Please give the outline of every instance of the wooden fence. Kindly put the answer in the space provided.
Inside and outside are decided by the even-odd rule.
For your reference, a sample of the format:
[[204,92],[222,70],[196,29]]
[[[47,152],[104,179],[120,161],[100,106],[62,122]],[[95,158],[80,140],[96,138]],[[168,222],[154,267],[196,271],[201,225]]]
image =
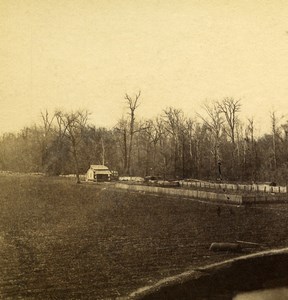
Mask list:
[[174,188],[170,188],[151,186],[132,184],[116,183],[115,188],[134,191],[139,191],[151,193],[155,193],[171,195],[187,197],[197,199],[201,199],[205,200],[225,202],[229,203],[238,204],[242,204],[242,196],[238,195],[210,192],[206,191],[194,190]]
[[271,186],[263,184],[255,184],[247,185],[239,184],[213,183],[201,181],[180,181],[180,185],[183,187],[188,188],[190,187],[205,188],[217,190],[218,189],[224,190],[239,191],[255,192],[272,193],[287,193],[287,187],[285,186]]

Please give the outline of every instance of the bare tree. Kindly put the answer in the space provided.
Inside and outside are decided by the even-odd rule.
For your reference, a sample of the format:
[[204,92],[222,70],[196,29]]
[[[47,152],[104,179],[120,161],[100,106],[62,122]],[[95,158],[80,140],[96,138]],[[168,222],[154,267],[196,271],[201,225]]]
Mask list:
[[51,116],[49,116],[49,113],[47,109],[43,112],[41,112],[41,116],[43,124],[43,135],[41,143],[41,149],[42,153],[41,154],[42,170],[44,167],[47,156],[47,150],[49,137],[52,131],[53,126],[53,122],[55,118],[55,114],[54,114]]
[[163,119],[159,117],[155,119],[151,119],[146,121],[143,128],[143,132],[142,137],[144,136],[146,141],[146,168],[145,170],[146,174],[155,175],[162,173],[165,173],[165,158],[162,165],[162,156],[165,157],[165,147],[163,146],[164,142],[165,128],[164,129]]
[[[236,145],[237,131],[239,123],[238,114],[241,109],[241,105],[240,100],[236,100],[233,98],[226,97],[221,101],[217,102],[218,109],[224,116],[226,122],[226,126],[223,127],[227,135],[230,139],[232,145],[231,150],[231,158],[226,160],[227,162],[230,161],[230,166],[227,166],[233,169],[231,173],[235,180],[239,174],[239,166],[241,165],[239,157],[239,144]],[[236,162],[235,160],[235,153],[236,149],[238,154]]]
[[50,118],[48,110],[46,108],[44,112],[41,111],[41,116],[43,123],[44,132],[44,136],[47,136],[49,133],[52,127],[53,121],[55,118],[55,114],[53,114]]
[[271,124],[272,134],[272,144],[273,162],[273,169],[276,169],[278,164],[277,159],[277,139],[278,139],[280,135],[279,131],[278,122],[279,121],[277,118],[275,110],[270,113]]
[[211,151],[214,159],[214,164],[216,172],[217,173],[218,173],[219,165],[221,159],[220,158],[220,141],[223,123],[224,121],[221,115],[221,110],[219,106],[220,105],[215,102],[209,105],[207,102],[203,107],[208,117],[204,117],[198,114],[202,120],[204,124],[210,133],[212,142],[212,147]]
[[78,184],[80,182],[80,174],[79,155],[78,150],[79,152],[79,144],[80,146],[82,136],[81,135],[84,128],[88,120],[88,115],[89,115],[88,111],[75,111],[77,112],[67,113],[58,112],[56,116],[60,126],[62,134],[66,136],[70,142],[72,156],[74,161],[76,178]]
[[251,140],[252,144],[254,143],[254,130],[255,132],[254,118],[248,118],[248,124],[247,128],[248,132],[248,136]]
[[131,175],[131,161],[132,159],[133,141],[135,133],[139,131],[139,129],[135,129],[135,120],[136,122],[135,113],[136,109],[139,107],[140,103],[139,104],[139,99],[141,95],[141,91],[140,91],[133,97],[132,97],[127,94],[125,95],[125,99],[128,105],[129,113],[128,111],[129,117],[129,137],[127,142],[127,133],[125,129],[124,133],[125,133],[124,137],[125,141],[124,143],[126,146],[128,141],[128,146],[129,147],[125,148],[127,152],[126,155],[127,159],[126,170],[127,174]]
[[245,134],[243,144],[243,168],[244,174],[247,174],[253,181],[257,180],[257,154],[255,136],[255,127],[254,118],[252,117],[247,119],[248,123],[246,128],[245,130]]
[[226,130],[227,135],[229,136],[233,145],[235,144],[235,138],[236,128],[238,120],[238,113],[239,113],[241,109],[241,105],[240,100],[236,100],[233,98],[227,98],[229,97],[225,98],[220,102],[217,102],[217,105],[220,112],[223,113],[228,126]]
[[127,167],[128,155],[128,144],[127,139],[128,131],[128,127],[127,123],[128,123],[126,118],[122,117],[118,122],[114,129],[117,134],[117,139],[120,146],[121,154],[123,162],[123,169],[126,174]]
[[169,107],[164,110],[164,114],[163,118],[166,131],[167,131],[171,138],[172,144],[172,158],[174,163],[173,174],[174,172],[174,177],[176,177],[177,169],[179,169],[179,157],[181,157],[182,162],[181,167],[182,165],[182,176],[183,174],[183,170],[184,146],[183,148],[184,140],[183,129],[185,121],[184,112],[180,109]]
[[188,153],[189,161],[189,174],[191,177],[193,170],[193,163],[192,165],[194,153],[193,148],[193,143],[195,128],[196,123],[193,119],[189,118],[186,120],[185,129],[186,127],[185,133],[188,140]]

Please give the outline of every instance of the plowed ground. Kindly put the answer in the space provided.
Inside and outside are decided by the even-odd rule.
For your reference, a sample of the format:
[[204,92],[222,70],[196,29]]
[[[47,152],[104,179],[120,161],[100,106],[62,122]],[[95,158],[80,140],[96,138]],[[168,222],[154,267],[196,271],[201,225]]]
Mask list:
[[[7,299],[107,299],[124,298],[135,289],[154,283],[162,278],[182,272],[190,268],[216,262],[239,254],[209,252],[209,247],[212,242],[230,242],[241,240],[266,244],[266,248],[276,248],[288,246],[288,208],[285,204],[253,207],[221,206],[184,199],[138,193],[129,193],[115,190],[108,184],[77,184],[67,179],[31,176],[0,175],[0,298]],[[258,251],[263,248],[245,249],[245,251]]]

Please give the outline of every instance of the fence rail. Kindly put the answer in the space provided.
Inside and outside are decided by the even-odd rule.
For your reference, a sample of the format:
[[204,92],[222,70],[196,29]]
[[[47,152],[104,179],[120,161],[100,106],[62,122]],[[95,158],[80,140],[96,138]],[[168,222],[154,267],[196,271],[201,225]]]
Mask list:
[[285,186],[272,186],[264,184],[254,184],[248,185],[238,184],[214,183],[199,181],[180,181],[180,185],[183,187],[193,187],[202,188],[228,190],[253,192],[280,193],[287,193],[287,187]]

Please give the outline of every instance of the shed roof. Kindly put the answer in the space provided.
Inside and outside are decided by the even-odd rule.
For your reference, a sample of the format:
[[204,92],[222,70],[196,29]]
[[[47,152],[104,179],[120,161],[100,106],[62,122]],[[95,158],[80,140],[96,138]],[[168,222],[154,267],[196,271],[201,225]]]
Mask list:
[[90,169],[97,170],[101,170],[101,171],[105,170],[109,170],[109,168],[107,166],[103,165],[90,165]]

